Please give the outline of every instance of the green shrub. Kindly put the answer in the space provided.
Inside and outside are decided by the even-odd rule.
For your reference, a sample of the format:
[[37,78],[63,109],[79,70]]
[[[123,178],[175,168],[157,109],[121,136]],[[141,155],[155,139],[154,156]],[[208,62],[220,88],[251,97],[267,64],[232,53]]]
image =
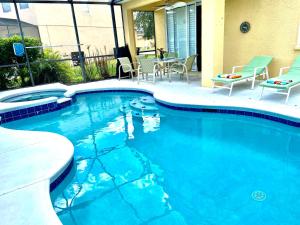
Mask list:
[[[61,82],[67,84],[79,83],[83,82],[81,67],[73,67],[70,61],[58,61],[62,59],[59,52],[48,49],[32,48],[34,49],[27,49],[32,73],[35,84],[41,84],[57,82]],[[102,80],[114,76],[116,72],[116,60],[108,57],[96,57],[103,53],[97,50],[93,55],[95,57],[86,60],[85,66],[87,77],[87,81],[93,81]],[[11,88],[17,88],[31,85],[30,74],[27,65],[12,67],[0,68],[0,90],[5,90]],[[13,43],[22,42],[21,37],[17,36],[6,38],[0,38],[0,65],[19,64],[23,64],[27,62],[25,56],[21,57],[15,57],[13,50]],[[26,47],[34,46],[38,46],[42,45],[39,39],[26,37],[25,40]]]
[[55,82],[70,83],[72,75],[72,71],[71,66],[69,62],[63,61],[52,61],[55,60],[61,60],[61,56],[60,56],[59,52],[51,50],[52,49],[46,49],[45,51],[44,49],[42,56],[37,63],[33,63],[31,66],[32,71],[34,76],[35,83],[38,84],[52,83]]
[[[20,36],[11,36],[13,37],[5,38],[0,38],[0,55],[1,55],[0,59],[0,63],[1,65],[6,64],[12,64],[16,61],[19,63],[26,63],[26,60],[25,56],[21,57],[16,57],[14,54],[13,47],[13,43],[22,42],[22,40]],[[32,63],[34,61],[41,56],[41,52],[39,48],[36,48],[32,49],[27,49],[28,57],[29,55],[29,59]],[[25,37],[25,44],[27,47],[34,46],[40,46],[41,44],[40,40],[35,38],[33,38]]]
[[[56,82],[69,83],[77,83],[82,82],[81,72],[76,71],[72,69],[70,62],[62,61],[58,61],[54,62],[53,60],[60,60],[62,59],[59,53],[54,51],[50,49],[41,50],[40,48],[34,48],[32,49],[27,49],[27,51],[31,65],[31,69],[34,79],[35,84],[40,84]],[[0,68],[0,89],[3,90],[11,88],[15,88],[27,86],[31,86],[31,82],[29,72],[27,65],[21,66]],[[13,43],[22,42],[21,37],[17,36],[6,38],[0,38],[0,65],[19,64],[23,64],[27,62],[25,56],[21,57],[15,57],[13,49]],[[27,47],[34,46],[38,46],[42,45],[39,39],[26,37],[25,39],[25,43]]]
[[[23,66],[19,68],[15,67],[3,68],[0,69],[0,88],[1,90],[10,88],[16,86],[27,86],[30,81],[28,71],[26,67]],[[19,36],[14,36],[7,38],[0,38],[0,65],[5,65],[19,63],[17,64],[26,63],[26,59],[25,56],[21,57],[15,57],[13,49],[13,43],[22,42],[21,37]],[[36,48],[37,49],[27,49],[28,55],[31,62],[36,60],[41,57],[41,50]],[[38,39],[34,38],[27,38],[26,36],[25,41],[26,46],[38,46],[42,44]]]

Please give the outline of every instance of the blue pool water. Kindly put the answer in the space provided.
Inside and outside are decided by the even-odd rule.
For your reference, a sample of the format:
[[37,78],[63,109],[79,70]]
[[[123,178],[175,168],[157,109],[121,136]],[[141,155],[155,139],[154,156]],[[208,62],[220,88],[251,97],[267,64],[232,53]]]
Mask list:
[[178,111],[169,109],[156,105],[151,97],[144,94],[123,92],[117,93],[110,92],[80,95],[72,106],[59,111],[5,124],[7,128],[56,132],[70,139],[75,146],[74,167],[63,183],[51,193],[54,208],[64,225],[274,225],[299,225],[300,217],[300,129],[266,120],[242,116]]

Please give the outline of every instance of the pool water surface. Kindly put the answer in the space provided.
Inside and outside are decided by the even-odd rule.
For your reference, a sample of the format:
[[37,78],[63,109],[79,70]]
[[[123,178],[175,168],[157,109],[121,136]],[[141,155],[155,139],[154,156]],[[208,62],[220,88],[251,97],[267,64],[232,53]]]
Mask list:
[[75,145],[74,166],[68,176],[51,194],[54,209],[64,225],[254,225],[299,225],[300,217],[300,129],[262,119],[243,116],[171,110],[156,104],[152,97],[141,93],[119,92],[106,92],[79,95],[76,102],[71,106],[58,111],[5,124],[6,128],[56,132],[68,138]]

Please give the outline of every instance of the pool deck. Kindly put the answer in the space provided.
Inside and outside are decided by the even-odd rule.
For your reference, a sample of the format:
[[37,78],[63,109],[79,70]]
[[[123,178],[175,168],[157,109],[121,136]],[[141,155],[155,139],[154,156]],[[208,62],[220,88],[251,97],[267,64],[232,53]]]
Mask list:
[[[21,224],[40,225],[61,225],[61,223],[53,210],[49,194],[49,185],[69,164],[73,156],[73,146],[69,140],[62,136],[46,132],[18,131],[6,129],[0,126],[0,162],[1,166],[0,177],[0,208],[1,224],[5,225],[12,224],[17,225]],[[154,85],[150,83],[144,83],[138,84],[130,80],[107,80],[97,82],[81,84],[70,86],[65,86],[61,84],[54,84],[41,86],[30,88],[25,88],[26,92],[42,90],[66,89],[70,94],[93,91],[117,89],[130,90],[140,90],[152,93],[157,100],[166,103],[173,105],[177,105],[223,107],[254,110],[272,113],[286,117],[291,118],[296,121],[300,121],[300,88],[293,90],[289,102],[284,104],[285,97],[280,95],[269,93],[266,89],[263,100],[259,100],[261,88],[256,86],[255,90],[250,90],[250,82],[238,84],[233,90],[232,96],[228,98],[228,90],[205,88],[200,87],[200,83],[197,79],[189,84],[182,81],[159,81]],[[24,107],[28,107],[28,103],[0,103],[0,112]],[[0,92],[0,99],[19,93],[22,93],[22,89]],[[50,100],[48,99],[35,101],[30,103],[30,106],[35,105],[42,104]]]

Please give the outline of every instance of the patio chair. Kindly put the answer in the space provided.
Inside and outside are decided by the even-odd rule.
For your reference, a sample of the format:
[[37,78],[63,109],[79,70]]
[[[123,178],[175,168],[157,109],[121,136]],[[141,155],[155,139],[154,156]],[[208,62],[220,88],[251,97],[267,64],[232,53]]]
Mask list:
[[[298,56],[290,67],[284,67],[280,68],[279,75],[278,77],[272,78],[260,84],[261,87],[262,85],[262,90],[261,92],[260,99],[262,98],[264,90],[264,88],[276,89],[277,90],[272,93],[283,94],[281,95],[286,95],[286,98],[285,103],[287,103],[292,89],[300,85],[300,56]],[[283,74],[284,70],[286,70],[288,69],[287,73]]]
[[156,77],[158,75],[160,75],[161,80],[162,78],[162,77],[159,65],[154,63],[154,61],[153,59],[139,58],[138,76],[137,79],[138,85],[140,81],[140,80],[145,78],[147,82],[148,81],[148,77],[151,76],[152,76],[152,82],[155,83]]
[[140,59],[145,59],[146,58],[145,55],[137,55],[136,57],[138,65],[139,63],[140,65]]
[[[170,70],[169,72],[170,67],[175,63],[168,63],[168,65],[167,65],[163,63],[160,64],[160,65],[164,75],[169,74]],[[173,52],[165,52],[164,55],[164,59],[173,59],[177,58],[177,53]]]
[[183,64],[180,62],[172,64],[171,68],[170,66],[170,70],[171,74],[173,72],[177,73],[181,75],[181,77],[186,76],[188,84],[189,82],[189,74],[192,70],[193,65],[195,60],[197,56],[198,55],[192,55],[188,57],[187,57]]
[[131,75],[124,77],[122,77],[122,78],[126,78],[131,77],[132,81],[133,79],[133,75],[136,71],[133,67],[128,57],[120,57],[122,58],[118,58],[119,62],[120,62],[119,71],[119,75],[118,80],[122,79],[121,78],[121,76],[121,67],[124,73],[128,73]]
[[[137,65],[136,63],[137,67],[139,67],[140,63],[140,59],[145,59],[146,58],[145,55],[137,55],[136,57],[137,63],[136,61]],[[142,72],[141,74],[144,80],[144,75]]]
[[[272,56],[256,56],[250,61],[248,65],[240,66],[234,66],[232,69],[232,73],[230,74],[221,74],[216,77],[212,79],[213,83],[213,88],[218,88],[229,89],[229,96],[231,96],[232,90],[234,85],[238,83],[252,79],[251,89],[254,89],[255,81],[257,77],[262,76],[267,78],[268,79],[269,78],[268,67],[272,60]],[[238,72],[236,72],[237,67],[238,68],[242,68],[242,70]],[[221,83],[224,85],[222,86],[216,85],[216,83]]]

